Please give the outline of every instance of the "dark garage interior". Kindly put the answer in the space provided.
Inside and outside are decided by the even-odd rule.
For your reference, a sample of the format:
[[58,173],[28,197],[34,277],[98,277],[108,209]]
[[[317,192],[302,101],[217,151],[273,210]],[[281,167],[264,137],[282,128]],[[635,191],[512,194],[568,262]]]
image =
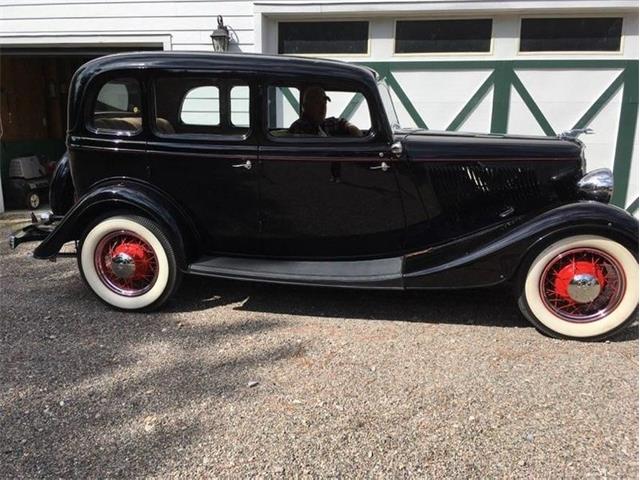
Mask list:
[[82,48],[4,48],[0,57],[0,111],[1,115],[0,144],[0,172],[5,200],[5,205],[9,208],[24,208],[20,198],[13,198],[15,190],[9,187],[9,167],[12,159],[35,155],[39,157],[49,172],[64,153],[67,106],[67,95],[70,81],[76,69],[90,59],[116,52],[147,50],[161,50],[161,47],[123,47]]

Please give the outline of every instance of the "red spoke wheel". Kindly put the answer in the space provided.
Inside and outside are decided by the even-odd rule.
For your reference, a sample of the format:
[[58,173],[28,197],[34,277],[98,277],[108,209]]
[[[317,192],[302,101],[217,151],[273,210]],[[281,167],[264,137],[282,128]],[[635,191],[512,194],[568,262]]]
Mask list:
[[139,236],[131,231],[121,230],[105,235],[99,243],[95,250],[94,259],[96,269],[103,283],[115,292],[125,296],[138,296],[143,294],[151,288],[157,279],[159,266],[155,253],[150,245]]
[[580,235],[557,240],[537,255],[530,264],[522,285],[519,306],[524,315],[538,328],[554,336],[584,339],[602,339],[618,331],[635,319],[638,302],[638,261],[635,254],[619,242],[605,237],[593,235]]
[[159,307],[171,294],[177,286],[180,276],[172,243],[159,225],[146,218],[134,216],[115,216],[102,219],[89,228],[81,240],[78,261],[81,273],[85,281],[97,296],[110,305],[127,310],[147,310]]
[[604,317],[614,310],[622,298],[625,287],[625,283],[623,269],[617,261],[605,252],[590,248],[578,248],[560,254],[549,263],[542,274],[540,284],[540,295],[548,309],[566,321],[581,322],[595,321]]

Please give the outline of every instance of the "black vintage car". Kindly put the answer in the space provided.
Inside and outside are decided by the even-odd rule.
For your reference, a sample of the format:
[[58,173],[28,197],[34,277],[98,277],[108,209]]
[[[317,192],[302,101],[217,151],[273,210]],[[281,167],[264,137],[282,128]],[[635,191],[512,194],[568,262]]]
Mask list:
[[524,315],[538,328],[553,336],[600,340],[634,321],[638,302],[638,221],[626,212],[609,204],[613,182],[610,170],[586,171],[583,145],[572,131],[558,138],[441,132],[400,128],[387,85],[373,70],[340,62],[275,56],[183,53],[142,53],[107,56],[87,63],[75,73],[69,95],[68,164],[60,166],[52,190],[54,216],[13,235],[10,243],[41,239],[33,255],[43,260],[57,257],[64,243],[76,241],[79,270],[90,289],[107,304],[125,310],[147,310],[159,307],[172,295],[184,274],[276,283],[371,289],[443,289],[511,285]]

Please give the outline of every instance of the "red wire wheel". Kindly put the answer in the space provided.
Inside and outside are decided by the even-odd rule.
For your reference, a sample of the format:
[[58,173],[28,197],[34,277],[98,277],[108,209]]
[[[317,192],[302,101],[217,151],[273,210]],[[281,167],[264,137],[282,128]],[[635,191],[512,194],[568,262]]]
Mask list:
[[119,230],[105,235],[99,242],[95,250],[94,257],[95,268],[99,278],[109,289],[118,294],[129,297],[141,296],[152,288],[158,276],[158,260],[152,247],[140,236],[130,230]]
[[562,253],[553,258],[546,266],[540,278],[540,296],[547,309],[560,318],[569,322],[584,323],[596,321],[605,317],[617,307],[624,296],[625,288],[625,276],[621,265],[610,255],[600,250],[592,248],[576,248]]

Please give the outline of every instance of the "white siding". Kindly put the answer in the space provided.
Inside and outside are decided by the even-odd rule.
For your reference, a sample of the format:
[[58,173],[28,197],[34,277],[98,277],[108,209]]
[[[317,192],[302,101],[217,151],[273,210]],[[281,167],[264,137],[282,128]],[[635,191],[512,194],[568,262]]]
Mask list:
[[165,49],[184,50],[211,50],[210,34],[217,27],[217,15],[223,15],[225,23],[231,29],[232,51],[254,51],[253,4],[248,1],[222,1],[102,0],[73,0],[66,2],[49,2],[41,0],[7,0],[1,3],[0,26],[0,45],[40,44],[44,46],[73,43],[108,44],[135,43],[144,46],[150,35],[169,36]]

